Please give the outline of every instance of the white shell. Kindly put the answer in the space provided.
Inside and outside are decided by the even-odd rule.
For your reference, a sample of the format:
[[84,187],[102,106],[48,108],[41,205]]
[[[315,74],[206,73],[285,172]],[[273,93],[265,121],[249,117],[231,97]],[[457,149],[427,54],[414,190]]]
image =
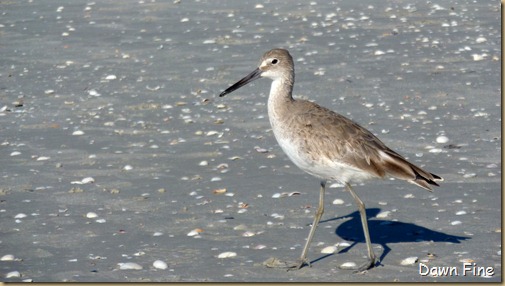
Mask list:
[[341,242],[337,244],[340,246],[343,247],[349,247],[351,244],[347,242]]
[[321,253],[326,254],[331,254],[336,252],[337,251],[337,247],[335,246],[328,246],[324,248],[321,251]]
[[233,252],[222,252],[224,253],[220,253],[217,257],[218,258],[229,258],[237,256],[237,253]]
[[136,263],[130,262],[126,262],[128,263],[118,263],[120,271],[121,270],[140,270],[144,268],[140,265]]
[[153,262],[153,266],[158,269],[163,269],[163,270],[168,268],[168,267],[167,263],[161,260],[157,260]]
[[94,178],[90,177],[87,177],[83,179],[80,181],[84,184],[90,183],[94,183],[95,182]]
[[250,231],[247,231],[243,233],[242,236],[245,237],[251,237],[255,235],[255,233]]
[[412,256],[414,257],[409,257],[402,260],[400,264],[403,265],[413,265],[418,261],[418,257]]
[[21,213],[17,214],[14,218],[18,219],[22,218],[26,218],[27,216],[27,215],[23,213]]
[[99,216],[95,213],[93,212],[88,212],[86,215],[87,218],[95,218]]
[[10,254],[7,254],[3,256],[0,259],[0,261],[13,261],[15,259],[14,255]]
[[383,211],[376,215],[377,218],[385,218],[389,217],[389,216],[391,212],[392,211]]
[[357,264],[356,266],[356,263],[352,262],[346,262],[340,265],[341,270],[342,269],[352,269],[356,268]]
[[12,271],[8,273],[7,273],[5,277],[8,278],[17,278],[21,277],[21,275],[19,271]]
[[199,229],[195,229],[191,231],[186,235],[191,237],[199,235],[201,231],[197,230]]

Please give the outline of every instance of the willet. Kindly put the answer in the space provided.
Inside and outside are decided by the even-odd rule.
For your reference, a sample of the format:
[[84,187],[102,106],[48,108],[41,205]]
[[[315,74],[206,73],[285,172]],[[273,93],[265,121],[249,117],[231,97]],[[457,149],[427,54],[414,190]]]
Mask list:
[[281,267],[291,269],[298,269],[311,263],[307,260],[308,249],[324,210],[325,187],[327,180],[335,180],[341,182],[354,199],[359,211],[368,252],[368,260],[362,265],[357,267],[356,271],[363,271],[375,266],[377,262],[371,243],[364,204],[351,187],[351,183],[359,182],[369,179],[389,176],[407,181],[430,191],[432,185],[438,186],[437,182],[443,179],[416,166],[388,147],[369,131],[351,120],[326,108],[309,101],[294,99],[292,95],[295,74],[293,60],[288,51],[284,49],[274,49],[265,53],[260,61],[259,67],[221,93],[221,97],[261,77],[271,78],[272,82],[268,100],[268,111],[269,119],[274,135],[280,146],[294,164],[304,171],[320,179],[320,189],[319,202],[309,234],[300,257],[297,261],[291,262],[272,260],[270,267]]

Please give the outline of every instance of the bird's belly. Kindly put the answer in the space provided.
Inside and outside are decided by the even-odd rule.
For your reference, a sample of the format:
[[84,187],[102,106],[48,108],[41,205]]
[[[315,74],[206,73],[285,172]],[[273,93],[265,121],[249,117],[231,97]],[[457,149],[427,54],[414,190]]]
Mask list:
[[278,143],[289,158],[297,167],[309,174],[321,179],[330,180],[336,180],[343,183],[360,182],[374,177],[373,175],[344,163],[337,160],[332,160],[323,156],[319,156],[316,154],[309,154],[305,153],[300,145],[288,139],[277,138]]

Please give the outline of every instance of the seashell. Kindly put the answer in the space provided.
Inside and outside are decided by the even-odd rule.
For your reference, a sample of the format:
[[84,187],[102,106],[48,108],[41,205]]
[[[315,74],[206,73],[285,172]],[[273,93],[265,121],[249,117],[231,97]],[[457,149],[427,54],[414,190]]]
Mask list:
[[400,264],[403,265],[413,265],[418,261],[418,257],[412,256],[414,257],[409,257],[402,260]]
[[153,266],[158,269],[162,269],[163,270],[168,268],[168,267],[167,263],[161,260],[157,260],[153,262]]
[[118,263],[120,271],[121,270],[140,270],[144,268],[140,265],[136,263],[130,262],[126,262],[128,263]]
[[346,262],[340,265],[341,270],[342,269],[355,269],[357,267],[356,263],[352,262]]
[[231,258],[237,256],[237,253],[233,252],[222,252],[224,253],[220,253],[217,257],[218,258],[224,259],[225,258]]

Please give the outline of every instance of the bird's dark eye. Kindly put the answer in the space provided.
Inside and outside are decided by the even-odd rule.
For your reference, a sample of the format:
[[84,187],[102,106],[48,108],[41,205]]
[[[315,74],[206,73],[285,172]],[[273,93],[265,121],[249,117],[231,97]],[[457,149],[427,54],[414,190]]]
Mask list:
[[278,63],[278,59],[274,59],[270,62],[275,65],[276,64]]

